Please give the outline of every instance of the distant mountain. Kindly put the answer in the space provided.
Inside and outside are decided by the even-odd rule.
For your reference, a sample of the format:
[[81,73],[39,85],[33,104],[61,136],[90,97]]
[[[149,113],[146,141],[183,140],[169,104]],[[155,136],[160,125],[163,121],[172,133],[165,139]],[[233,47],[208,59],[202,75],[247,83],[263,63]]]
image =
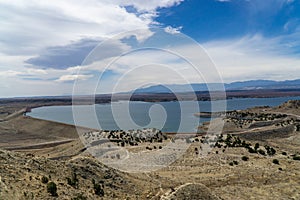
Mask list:
[[225,85],[226,89],[229,90],[244,90],[263,89],[299,89],[300,87],[300,79],[296,79],[298,80],[288,80],[282,81],[262,80],[253,80],[241,82],[235,82],[228,84]]
[[[228,84],[224,84],[225,89],[228,90],[244,90],[267,89],[300,89],[300,79],[296,79],[298,80],[275,81],[269,80],[254,80],[239,82],[233,82]],[[148,87],[140,88],[134,91],[134,93],[162,93],[183,92],[204,91],[208,91],[208,87],[211,91],[222,90],[223,86],[222,84],[218,83],[211,83],[207,84],[201,83],[199,84],[195,83],[193,84],[184,84],[180,85],[180,84],[157,85],[150,86]]]

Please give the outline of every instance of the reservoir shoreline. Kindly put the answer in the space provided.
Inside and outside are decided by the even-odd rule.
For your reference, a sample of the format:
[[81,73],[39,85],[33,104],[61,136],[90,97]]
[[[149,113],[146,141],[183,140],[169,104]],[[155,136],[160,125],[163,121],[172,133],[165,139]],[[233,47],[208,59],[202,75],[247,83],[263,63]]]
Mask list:
[[[189,120],[194,122],[187,125],[192,126],[196,129],[182,129],[181,133],[193,133],[197,132],[197,128],[200,124],[195,120],[200,118],[200,123],[210,120],[210,118],[221,117],[225,112],[210,112],[210,101],[197,101],[199,102],[191,101],[169,102],[158,102],[154,103],[150,102],[146,102],[130,101],[130,105],[132,105],[130,112],[136,122],[145,126],[150,122],[148,116],[150,107],[158,104],[167,110],[167,114],[172,117],[167,123],[167,126],[170,125],[169,129],[163,129],[162,131],[166,133],[175,133],[177,127],[172,124],[180,122],[179,117],[174,116],[181,109],[188,110],[184,113],[182,113],[184,117],[189,117]],[[72,105],[61,105],[57,106],[51,105],[53,106],[45,106],[33,108],[31,113],[27,113],[26,115],[34,118],[41,119],[75,125],[71,118],[73,118],[72,109]],[[125,108],[125,102],[120,101],[118,102],[114,102],[107,104],[81,105],[74,105],[81,109],[77,112],[81,112],[87,115],[87,117],[83,117],[83,120],[90,118],[88,111],[92,112],[91,108],[95,108],[99,110],[97,116],[97,117],[102,119],[101,123],[102,130],[114,130],[118,129],[115,124],[111,125],[114,119],[110,110],[110,106],[113,104],[118,106],[117,114],[118,112],[117,120],[125,120],[121,118],[127,118],[121,116],[124,108]],[[296,97],[263,98],[240,98],[227,100],[227,111],[236,110],[241,110],[257,106],[276,106],[290,99],[300,99],[300,96]],[[98,130],[99,128],[94,124],[86,122],[82,124],[75,124],[80,126]],[[198,113],[194,108],[196,107],[189,106],[193,103],[197,103],[201,104]],[[66,114],[67,121],[62,117]],[[158,127],[144,127],[147,128],[156,128],[161,129]],[[60,118],[58,121],[57,117],[57,112]],[[157,120],[156,125],[161,121]],[[128,127],[128,130],[133,128]]]

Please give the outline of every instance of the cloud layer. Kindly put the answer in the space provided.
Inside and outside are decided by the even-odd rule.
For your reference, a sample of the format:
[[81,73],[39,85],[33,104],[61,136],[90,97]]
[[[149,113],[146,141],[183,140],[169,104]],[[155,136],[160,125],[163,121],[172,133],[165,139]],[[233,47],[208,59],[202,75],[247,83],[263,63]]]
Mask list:
[[[197,41],[203,42],[203,46],[215,64],[225,82],[237,81],[253,79],[272,79],[279,80],[299,78],[300,64],[299,58],[300,50],[300,3],[292,0],[268,0],[264,1],[252,0],[207,0],[203,1],[163,0],[142,1],[138,0],[92,0],[87,2],[76,0],[71,1],[65,0],[42,1],[36,0],[12,0],[8,1],[0,0],[0,97],[17,96],[72,94],[73,81],[78,80],[87,88],[104,71],[103,82],[106,87],[98,92],[105,92],[113,90],[113,83],[123,76],[128,74],[125,84],[124,79],[118,90],[129,90],[147,84],[155,84],[186,83],[185,78],[190,82],[214,82],[213,76],[204,77],[200,80],[184,59],[157,51],[129,54],[125,56],[121,56],[125,52],[130,52],[142,44],[168,49],[171,45],[173,50],[190,55],[189,59],[202,59],[194,45],[179,41],[174,41],[164,38],[157,39],[154,28],[159,27],[166,32],[179,37],[181,33],[191,29],[190,35],[195,37]],[[102,45],[101,52],[97,52],[97,57],[89,56],[89,60],[84,60],[97,45]],[[122,57],[105,72],[107,63]],[[140,29],[124,37],[120,37],[122,32]],[[172,9],[177,8],[182,12],[186,5],[187,13],[176,12]],[[204,10],[210,6],[221,10]],[[94,92],[92,90],[83,90],[82,93]],[[167,21],[160,22],[159,18],[165,18]],[[207,75],[210,68],[203,69]],[[132,71],[137,65],[140,69]],[[200,14],[194,17],[193,13]],[[233,27],[232,30],[225,27]],[[108,40],[113,37],[117,39]]]
[[[84,58],[99,42],[119,33],[130,30],[139,29],[149,30],[150,25],[155,24],[154,18],[157,14],[155,9],[159,8],[173,6],[179,4],[180,0],[149,1],[145,2],[137,1],[105,1],[93,0],[86,2],[75,0],[74,1],[62,0],[45,1],[33,0],[24,1],[20,0],[12,0],[10,1],[0,0],[0,77],[1,75],[0,85],[8,85],[14,80],[24,85],[29,84],[36,85],[43,81],[43,85],[47,85],[51,87],[56,84],[55,80],[62,81],[66,79],[72,79],[73,75],[68,68],[80,65]],[[113,45],[103,52],[103,57],[109,57],[117,54],[119,48],[123,48],[127,45]],[[18,91],[17,86],[15,89],[15,95],[30,95],[39,94],[38,86],[33,90],[26,90],[26,93]],[[31,69],[42,69],[47,73],[46,77],[34,72],[28,74],[28,70],[34,71]],[[11,89],[5,87],[1,89],[1,96],[11,96]],[[49,95],[71,92],[70,86],[65,92],[57,90],[54,94],[49,91]],[[128,12],[125,6],[130,6],[136,9],[136,13]],[[37,80],[40,82],[33,82]]]

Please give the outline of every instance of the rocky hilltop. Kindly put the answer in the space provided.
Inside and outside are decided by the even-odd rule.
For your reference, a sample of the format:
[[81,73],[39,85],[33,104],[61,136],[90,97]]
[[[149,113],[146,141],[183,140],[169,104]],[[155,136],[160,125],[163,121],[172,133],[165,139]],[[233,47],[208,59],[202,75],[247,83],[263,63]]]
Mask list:
[[[1,176],[0,183],[0,195],[1,199],[88,199],[122,199],[127,198],[134,199],[138,196],[145,199],[148,190],[154,187],[152,183],[137,179],[127,174],[110,168],[100,163],[96,160],[87,156],[80,156],[67,160],[53,160],[42,157],[38,157],[33,155],[0,150],[0,172]],[[138,185],[144,185],[148,187],[140,187]]]

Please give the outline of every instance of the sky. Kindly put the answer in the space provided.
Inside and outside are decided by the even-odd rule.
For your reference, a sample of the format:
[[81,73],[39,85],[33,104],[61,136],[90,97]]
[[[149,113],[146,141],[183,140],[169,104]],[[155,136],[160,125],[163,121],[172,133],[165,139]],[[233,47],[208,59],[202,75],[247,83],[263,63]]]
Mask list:
[[138,0],[92,0],[88,1],[70,0],[54,0],[50,1],[28,0],[0,0],[0,97],[41,96],[119,92],[127,91],[153,84],[179,84],[222,81],[226,83],[257,79],[278,80],[276,81],[298,79],[300,74],[300,0],[150,0],[146,1]]

